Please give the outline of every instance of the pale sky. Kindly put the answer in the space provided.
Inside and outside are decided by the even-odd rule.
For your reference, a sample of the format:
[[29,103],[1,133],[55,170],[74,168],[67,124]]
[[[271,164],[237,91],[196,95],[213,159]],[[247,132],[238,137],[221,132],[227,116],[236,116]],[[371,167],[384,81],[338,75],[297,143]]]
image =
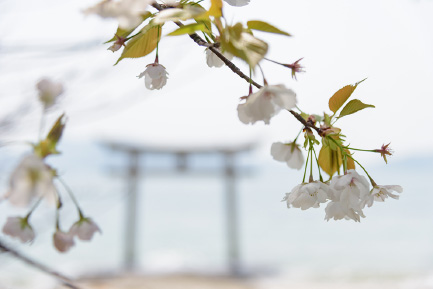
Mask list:
[[[271,120],[271,125],[244,125],[238,120],[236,108],[240,97],[247,94],[248,84],[226,68],[207,68],[204,51],[186,36],[165,38],[160,42],[160,61],[169,71],[168,85],[159,91],[150,91],[145,88],[143,80],[136,77],[154,58],[154,53],[144,58],[133,60],[127,59],[112,67],[121,52],[113,53],[102,42],[112,37],[117,23],[91,16],[86,17],[79,11],[97,2],[88,0],[72,1],[43,0],[39,1],[3,0],[0,4],[0,65],[0,75],[2,115],[15,104],[23,101],[36,103],[35,83],[41,78],[47,76],[64,83],[66,90],[61,102],[50,115],[52,119],[65,110],[69,118],[65,141],[113,138],[136,142],[173,143],[181,145],[219,143],[235,143],[258,139],[262,140],[264,155],[272,142],[293,140],[300,128],[299,123],[288,113],[283,112]],[[298,82],[291,79],[289,70],[269,63],[262,64],[269,84],[284,84],[297,92],[299,108],[307,112],[318,114],[329,110],[327,104],[329,97],[340,88],[368,77],[351,96],[376,107],[342,119],[337,123],[353,147],[372,149],[390,141],[397,157],[408,157],[424,153],[433,154],[433,138],[429,135],[428,118],[431,114],[433,89],[430,83],[433,76],[433,1],[397,0],[342,0],[276,1],[252,0],[250,5],[240,8],[227,7],[225,12],[228,22],[264,20],[292,34],[291,38],[258,32],[256,36],[268,42],[271,47],[266,57],[283,62],[290,63],[302,57],[306,72],[298,76]],[[35,137],[39,121],[36,111],[21,122],[29,133],[27,139]],[[172,30],[175,25],[165,25],[164,35]],[[261,82],[261,76],[257,73],[257,81]]]

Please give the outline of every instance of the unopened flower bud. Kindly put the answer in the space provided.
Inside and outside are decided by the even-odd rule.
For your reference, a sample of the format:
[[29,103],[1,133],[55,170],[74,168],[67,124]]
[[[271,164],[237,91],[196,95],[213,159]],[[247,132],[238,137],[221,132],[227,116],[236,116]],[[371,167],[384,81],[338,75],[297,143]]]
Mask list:
[[48,109],[54,105],[56,101],[58,96],[63,93],[63,86],[61,83],[57,83],[50,80],[46,78],[45,78],[41,80],[36,85],[39,92],[39,99],[44,106],[44,109]]
[[53,236],[53,240],[54,244],[55,247],[58,251],[63,253],[68,251],[71,247],[75,245],[72,234],[63,232],[58,229],[57,229]]

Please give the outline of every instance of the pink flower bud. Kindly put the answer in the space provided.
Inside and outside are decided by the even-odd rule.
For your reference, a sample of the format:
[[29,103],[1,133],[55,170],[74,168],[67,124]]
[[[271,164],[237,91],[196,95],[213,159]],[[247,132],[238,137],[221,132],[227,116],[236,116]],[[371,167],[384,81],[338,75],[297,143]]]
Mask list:
[[58,251],[63,253],[68,251],[71,247],[75,245],[72,234],[63,232],[57,229],[53,236],[53,240],[54,244],[55,247]]

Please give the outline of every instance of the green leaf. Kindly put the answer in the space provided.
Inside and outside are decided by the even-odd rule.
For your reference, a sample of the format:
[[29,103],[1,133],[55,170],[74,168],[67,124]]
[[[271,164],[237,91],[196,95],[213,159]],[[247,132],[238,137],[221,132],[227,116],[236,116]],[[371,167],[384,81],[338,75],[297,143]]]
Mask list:
[[[109,40],[105,42],[104,43],[104,44],[112,42],[117,40],[117,39],[116,35],[123,38],[127,38],[139,25],[138,26],[131,29],[128,29],[126,30],[119,27],[118,28],[114,36]],[[144,21],[150,17],[153,14],[147,11],[142,16],[142,20]]]
[[46,157],[53,154],[60,154],[56,147],[63,133],[65,126],[66,119],[65,114],[62,114],[56,121],[47,135],[46,139],[40,141],[36,144],[33,145],[34,153],[42,158]]
[[280,34],[288,36],[292,36],[290,34],[277,28],[274,26],[266,22],[260,21],[248,21],[247,23],[247,27],[252,30],[264,31],[265,32]]
[[190,19],[192,19],[204,14],[207,11],[202,8],[198,6],[186,6],[183,8],[173,8],[164,10],[158,13],[157,15],[152,21],[154,25],[160,25],[166,23],[164,22],[172,21],[176,22],[177,21],[184,21]]
[[340,118],[344,116],[352,114],[356,112],[364,109],[370,107],[374,108],[375,107],[374,105],[366,104],[362,103],[361,101],[357,99],[353,99],[348,103],[346,105],[342,110],[339,115],[338,118]]
[[218,17],[222,17],[222,9],[223,5],[222,0],[211,0],[211,6],[206,14],[208,16]]
[[324,121],[325,125],[330,126],[331,124],[331,119],[329,115],[325,113],[324,114]]
[[145,56],[152,52],[156,47],[158,42],[161,35],[161,26],[155,26],[151,23],[147,24],[141,31],[141,33],[134,37],[128,42],[123,51],[122,54],[115,64],[115,65],[119,63],[122,59],[127,58],[137,58]]
[[302,112],[300,113],[302,114],[300,114],[303,119],[307,120],[309,116],[309,114]]
[[336,112],[347,100],[351,95],[356,88],[358,84],[359,84],[365,80],[365,79],[359,82],[358,82],[354,85],[348,85],[342,88],[335,93],[329,100],[329,107],[332,112],[336,113]]
[[323,145],[319,153],[318,161],[320,166],[324,172],[325,171],[329,176],[331,176],[336,172],[337,172],[342,164],[342,158],[341,154],[339,150],[333,150],[328,146]]
[[[347,168],[348,170],[352,169],[356,169],[354,160],[352,158],[348,157],[347,158]],[[345,150],[348,155],[352,155],[351,154],[349,150]]]
[[66,124],[66,119],[65,114],[62,114],[56,121],[47,136],[46,139],[55,144],[59,141],[63,133],[64,128]]
[[232,26],[227,26],[221,38],[221,45],[223,51],[227,51],[233,55],[242,59],[249,64],[250,67],[254,68],[264,57],[268,51],[268,47],[267,43],[244,31],[244,29],[241,23],[237,23],[236,25]]
[[209,32],[209,31],[204,23],[194,23],[186,25],[185,25],[172,32],[167,35],[170,36],[176,36],[186,34],[191,34],[197,31]]

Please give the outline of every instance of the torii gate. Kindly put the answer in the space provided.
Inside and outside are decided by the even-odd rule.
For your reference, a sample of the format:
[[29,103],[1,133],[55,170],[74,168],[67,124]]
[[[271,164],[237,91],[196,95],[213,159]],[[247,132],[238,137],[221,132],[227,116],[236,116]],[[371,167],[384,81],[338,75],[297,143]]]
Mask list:
[[177,163],[175,169],[178,171],[190,171],[188,164],[188,156],[196,154],[219,154],[223,157],[224,165],[220,168],[223,174],[225,185],[225,202],[227,249],[227,258],[229,273],[234,276],[241,276],[241,266],[239,250],[239,239],[237,202],[236,185],[237,170],[235,164],[235,156],[240,153],[252,150],[255,146],[257,142],[251,142],[234,145],[183,147],[169,146],[171,147],[165,147],[148,144],[135,145],[116,142],[104,142],[103,145],[108,148],[125,154],[128,160],[127,178],[126,176],[128,198],[126,204],[126,212],[125,221],[127,225],[125,227],[124,257],[124,268],[130,271],[136,268],[136,235],[137,229],[138,183],[141,172],[140,168],[140,156],[147,154],[171,154],[176,156]]

